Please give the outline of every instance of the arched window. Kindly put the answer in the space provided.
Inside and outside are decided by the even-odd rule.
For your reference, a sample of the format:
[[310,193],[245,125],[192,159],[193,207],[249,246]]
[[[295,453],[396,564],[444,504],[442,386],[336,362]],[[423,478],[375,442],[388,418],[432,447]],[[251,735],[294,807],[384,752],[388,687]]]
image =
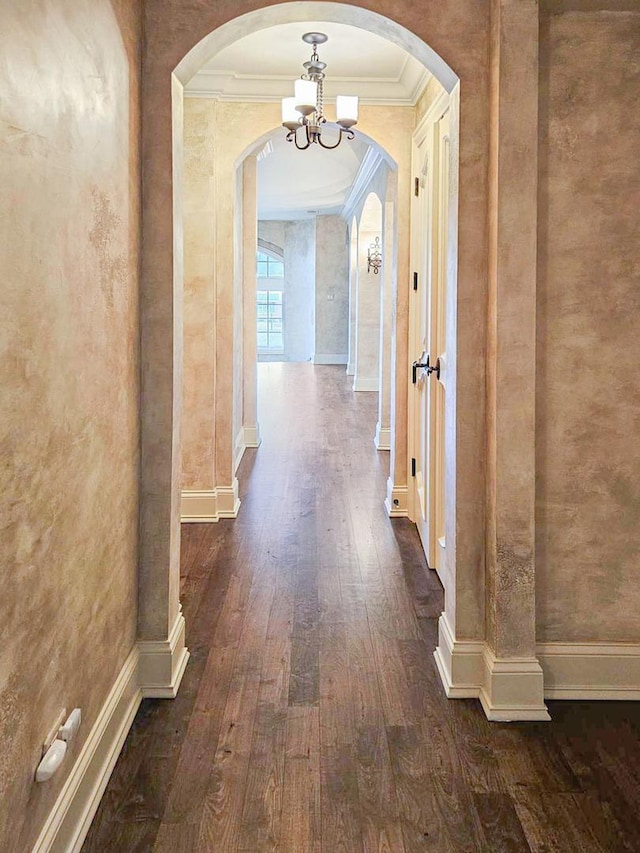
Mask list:
[[257,254],[257,341],[258,353],[271,354],[284,352],[283,297],[284,271],[283,259],[262,249]]
[[278,278],[282,279],[284,276],[284,266],[282,257],[278,257],[274,254],[270,254],[264,250],[257,252],[257,278]]

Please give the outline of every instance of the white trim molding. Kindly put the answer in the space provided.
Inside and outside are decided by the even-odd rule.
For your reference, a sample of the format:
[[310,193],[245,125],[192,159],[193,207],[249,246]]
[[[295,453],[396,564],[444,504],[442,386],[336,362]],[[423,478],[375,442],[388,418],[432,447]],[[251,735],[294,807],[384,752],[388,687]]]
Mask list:
[[233,484],[228,487],[219,487],[209,490],[183,490],[181,494],[181,523],[216,523],[222,518],[236,518],[241,504],[238,494],[239,487],[237,478],[234,478]]
[[243,427],[241,427],[236,437],[234,444],[234,474],[236,473],[244,455],[246,448],[245,436]]
[[367,150],[361,162],[357,173],[346,197],[341,214],[342,218],[349,224],[352,220],[361,201],[368,193],[370,185],[377,171],[385,161],[381,152],[376,148],[370,146]]
[[543,671],[537,657],[498,659],[486,645],[484,651],[485,675],[484,684],[480,692],[479,697],[488,720],[495,721],[549,721],[550,716],[544,703],[543,680]]
[[246,448],[256,448],[260,446],[261,442],[261,438],[259,424],[257,423],[253,425],[246,425],[243,427],[244,435],[244,443]]
[[640,700],[640,644],[624,643],[567,643],[551,642],[538,644],[536,650],[544,675],[544,694],[546,698],[557,699],[623,700]]
[[185,645],[185,621],[180,608],[169,636],[166,640],[150,641],[138,641],[138,648],[139,657],[138,666],[138,681],[143,698],[174,698],[177,694],[189,657],[189,652]]
[[390,478],[387,479],[387,493],[384,504],[389,517],[408,517],[408,486],[396,486]]
[[480,691],[483,685],[484,673],[484,666],[483,655],[485,645],[484,641],[478,640],[459,641],[455,639],[446,614],[442,613],[439,619],[438,628],[438,645],[434,652],[436,663],[446,694],[447,698],[479,698]]
[[89,829],[141,702],[142,698],[175,698],[190,655],[184,644],[185,634],[184,616],[179,611],[169,638],[164,641],[139,641],[132,649],[118,675],[39,835],[31,853],[79,853]]
[[379,392],[379,377],[358,377],[357,374],[354,378],[353,387],[353,392]]
[[[227,102],[254,102],[259,103],[280,102],[282,96],[288,92],[291,77],[279,74],[257,74],[228,69],[212,68],[205,66],[194,75],[185,88],[184,93],[185,98],[207,98]],[[414,106],[432,74],[408,55],[399,73],[380,77],[344,77],[331,75],[335,84],[340,83],[348,90],[356,87],[361,103],[369,105]],[[325,103],[333,103],[336,97],[325,97]]]
[[355,363],[353,362],[348,361],[347,364],[346,370],[346,374],[347,376],[351,376],[355,375]]
[[78,853],[81,848],[143,696],[138,683],[138,647],[134,646],[119,674],[42,829],[33,849],[33,853]]
[[232,485],[227,487],[219,487],[216,489],[217,493],[218,518],[236,518],[241,504],[239,497],[239,484],[237,478],[234,478]]
[[348,354],[325,354],[315,353],[313,359],[313,363],[320,365],[348,365]]
[[378,423],[377,421],[374,442],[376,449],[380,451],[390,451],[391,447],[391,429],[382,427],[379,421]]
[[549,714],[543,700],[543,670],[537,658],[520,658],[498,659],[483,640],[457,641],[445,613],[439,618],[439,643],[433,655],[448,698],[479,698],[488,719],[492,721],[549,720]]
[[419,147],[432,125],[442,117],[449,106],[449,93],[443,90],[431,104],[414,131],[413,136],[415,142]]
[[181,523],[217,522],[219,519],[217,508],[217,491],[213,489],[211,490],[183,490],[181,493]]

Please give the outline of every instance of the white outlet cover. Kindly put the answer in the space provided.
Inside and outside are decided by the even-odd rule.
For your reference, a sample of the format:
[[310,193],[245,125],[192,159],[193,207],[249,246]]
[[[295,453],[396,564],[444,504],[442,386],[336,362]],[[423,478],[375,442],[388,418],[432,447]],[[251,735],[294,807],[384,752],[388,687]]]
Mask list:
[[56,773],[63,761],[66,754],[67,746],[66,741],[55,739],[45,754],[37,768],[35,779],[38,783],[47,781]]

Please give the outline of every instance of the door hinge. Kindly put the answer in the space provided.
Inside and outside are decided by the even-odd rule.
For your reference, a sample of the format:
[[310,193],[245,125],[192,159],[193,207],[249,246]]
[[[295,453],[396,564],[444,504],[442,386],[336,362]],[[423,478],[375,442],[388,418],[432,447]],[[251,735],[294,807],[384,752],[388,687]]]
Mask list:
[[411,462],[411,476],[414,477],[416,476],[416,459],[412,457]]
[[416,291],[418,290],[418,273],[414,271],[413,276],[413,290]]
[[417,198],[419,195],[420,181],[418,177],[417,176],[414,180],[414,194]]

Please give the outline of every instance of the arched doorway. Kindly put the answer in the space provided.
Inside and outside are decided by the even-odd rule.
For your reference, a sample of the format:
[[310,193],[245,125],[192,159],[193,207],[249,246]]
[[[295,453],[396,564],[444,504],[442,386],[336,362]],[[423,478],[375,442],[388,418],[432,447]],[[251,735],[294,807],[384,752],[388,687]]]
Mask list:
[[[147,58],[146,148],[150,158],[145,173],[145,201],[151,212],[145,224],[144,256],[143,349],[155,357],[143,361],[143,504],[141,512],[141,638],[173,635],[179,610],[177,592],[180,401],[177,389],[180,366],[180,289],[182,278],[181,234],[172,226],[171,209],[180,217],[182,164],[181,135],[183,86],[209,57],[251,29],[262,30],[285,21],[333,20],[368,29],[406,48],[433,72],[449,95],[451,121],[449,233],[447,264],[447,356],[448,360],[445,524],[452,582],[445,601],[443,678],[454,695],[479,696],[484,686],[478,681],[485,635],[485,382],[487,270],[489,264],[488,187],[495,177],[489,170],[490,79],[485,60],[490,47],[486,11],[470,0],[446,0],[441,4],[425,7],[417,17],[411,4],[378,3],[377,8],[396,17],[399,23],[370,10],[343,4],[293,2],[256,10],[229,20],[225,9],[185,9],[177,32],[166,38],[167,22],[151,17],[146,28],[158,51]],[[410,293],[399,287],[396,307],[398,338],[395,343],[392,391],[396,400],[396,418],[406,420],[408,372],[407,339]],[[391,450],[398,472],[405,466],[404,481],[390,484],[388,505],[406,513],[409,457],[406,432],[396,428],[396,447]],[[523,660],[534,662],[535,638],[528,629],[516,644]],[[468,681],[454,663],[471,655],[474,676]],[[409,216],[398,222],[398,242],[408,239]],[[229,310],[229,293],[219,300],[218,309]],[[521,609],[529,614],[534,599],[527,597]],[[518,609],[506,594],[504,605],[514,611]],[[171,93],[164,82],[173,70]],[[413,190],[409,179],[398,194]],[[527,467],[526,453],[514,452]],[[408,281],[398,270],[398,281]],[[147,458],[156,463],[145,469]],[[533,625],[530,616],[522,624]],[[164,298],[164,308],[155,307]]]

